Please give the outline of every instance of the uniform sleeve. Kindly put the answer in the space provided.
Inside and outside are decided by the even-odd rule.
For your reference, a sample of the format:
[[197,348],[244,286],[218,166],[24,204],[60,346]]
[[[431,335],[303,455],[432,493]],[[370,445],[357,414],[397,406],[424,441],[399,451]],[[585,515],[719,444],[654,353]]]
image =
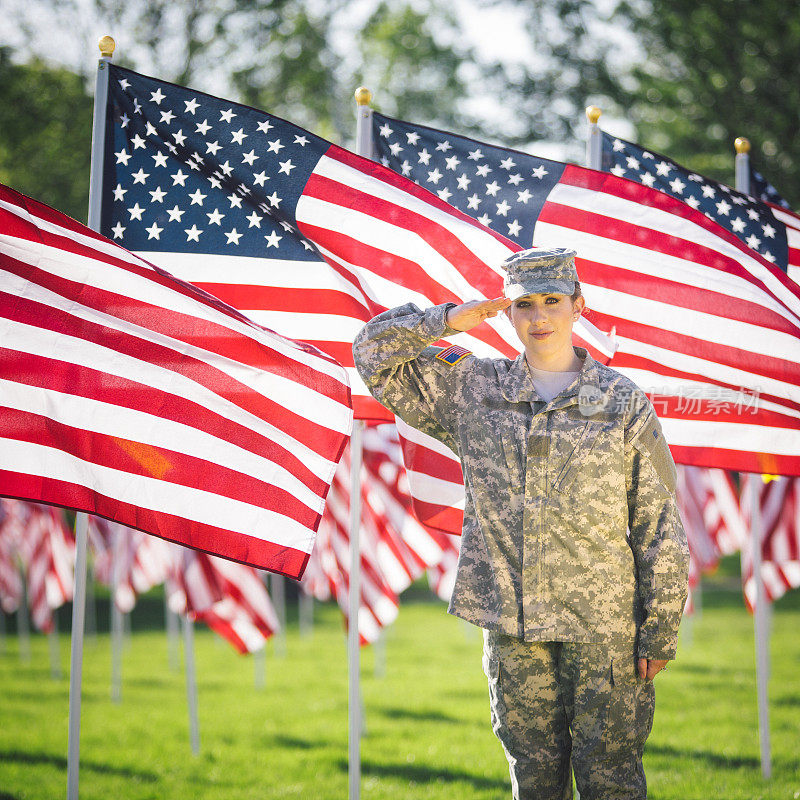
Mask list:
[[686,536],[679,514],[675,497],[676,483],[676,469],[657,417],[649,401],[643,397],[640,409],[626,429],[625,457],[630,539],[636,565],[638,590],[644,612],[644,619],[639,631],[638,654],[640,658],[657,659],[672,659],[676,654],[678,631],[688,590],[688,570],[689,554]]
[[453,400],[463,368],[462,364],[451,364],[436,358],[441,349],[429,346],[441,337],[459,333],[446,324],[446,312],[453,304],[447,303],[421,311],[415,304],[407,304],[387,311],[373,318],[357,335],[353,347],[355,365],[371,394],[382,404],[410,425],[439,440],[457,453]]

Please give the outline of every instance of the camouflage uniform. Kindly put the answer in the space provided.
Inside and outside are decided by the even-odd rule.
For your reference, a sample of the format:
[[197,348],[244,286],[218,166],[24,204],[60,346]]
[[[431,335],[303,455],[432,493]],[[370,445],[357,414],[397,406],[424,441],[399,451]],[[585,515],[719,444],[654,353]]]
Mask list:
[[445,324],[449,303],[422,311],[411,303],[375,316],[357,336],[353,349],[357,368],[373,395],[400,418],[450,447],[461,458],[466,494],[461,551],[449,612],[485,629],[484,667],[490,682],[493,726],[507,753],[516,797],[553,799],[571,796],[569,727],[572,731],[572,761],[582,800],[595,797],[645,797],[641,752],[652,722],[653,686],[635,677],[635,658],[673,659],[686,590],[688,548],[675,503],[675,468],[650,401],[630,380],[576,348],[584,363],[576,380],[549,403],[539,399],[522,353],[516,360],[476,358],[431,346],[438,339],[458,332]]

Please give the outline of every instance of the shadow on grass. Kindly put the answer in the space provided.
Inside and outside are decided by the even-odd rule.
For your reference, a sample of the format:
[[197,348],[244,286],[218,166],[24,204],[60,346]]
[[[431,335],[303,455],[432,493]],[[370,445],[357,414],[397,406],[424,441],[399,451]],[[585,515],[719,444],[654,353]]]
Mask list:
[[777,697],[772,700],[772,703],[777,706],[800,707],[800,694],[793,694],[789,695],[785,695]]
[[646,755],[654,756],[663,756],[682,759],[689,758],[693,761],[704,761],[711,767],[718,769],[738,769],[743,768],[760,769],[760,760],[755,756],[727,756],[722,754],[693,749],[681,749],[665,745],[647,744],[645,751]]
[[[65,757],[44,753],[28,752],[13,750],[0,750],[0,762],[13,762],[34,765],[45,765],[55,767],[63,770],[67,770],[67,761]],[[82,759],[80,763],[81,770],[87,770],[99,773],[119,776],[149,782],[157,782],[160,778],[155,773],[98,763]]]
[[391,719],[409,719],[419,721],[432,721],[439,722],[458,723],[464,721],[460,719],[439,711],[432,711],[414,710],[398,707],[388,708],[380,709],[379,713]]
[[270,738],[269,742],[279,746],[284,747],[305,750],[309,750],[321,747],[327,747],[328,743],[317,741],[312,741],[282,734],[277,734]]
[[[481,789],[491,789],[504,792],[508,791],[510,787],[509,780],[491,778],[460,770],[444,769],[406,763],[400,763],[392,764],[363,761],[361,765],[362,775],[383,778],[395,778],[408,782],[412,781],[418,784],[435,783],[445,784],[450,783],[464,782]],[[344,772],[348,772],[348,761],[339,759],[338,765],[340,770]]]
[[0,800],[21,800],[18,796],[7,793],[3,791],[0,791]]

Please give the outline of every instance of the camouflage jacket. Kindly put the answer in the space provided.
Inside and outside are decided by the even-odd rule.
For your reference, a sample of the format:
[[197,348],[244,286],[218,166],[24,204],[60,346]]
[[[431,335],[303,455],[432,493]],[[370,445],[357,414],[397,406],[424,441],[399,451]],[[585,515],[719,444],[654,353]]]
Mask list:
[[353,349],[357,369],[377,400],[413,426],[446,444],[461,458],[466,495],[461,551],[449,612],[477,625],[527,640],[601,642],[613,637],[638,635],[639,657],[672,659],[687,589],[688,549],[675,498],[675,466],[650,401],[630,380],[576,348],[585,364],[574,382],[547,404],[537,396],[523,354],[515,360],[478,358],[470,354],[453,364],[436,356],[447,355],[430,343],[457,332],[445,324],[449,303],[422,311],[410,303],[375,316],[358,334]]

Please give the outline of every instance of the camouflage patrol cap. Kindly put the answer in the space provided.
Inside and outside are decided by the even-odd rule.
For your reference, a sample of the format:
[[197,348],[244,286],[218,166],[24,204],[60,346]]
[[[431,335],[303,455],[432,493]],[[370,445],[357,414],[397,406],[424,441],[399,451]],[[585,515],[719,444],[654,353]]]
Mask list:
[[569,248],[531,248],[516,253],[505,260],[501,266],[506,272],[504,283],[504,295],[513,301],[529,294],[559,294],[572,295],[575,289],[575,283],[578,279],[575,262],[576,251]]

